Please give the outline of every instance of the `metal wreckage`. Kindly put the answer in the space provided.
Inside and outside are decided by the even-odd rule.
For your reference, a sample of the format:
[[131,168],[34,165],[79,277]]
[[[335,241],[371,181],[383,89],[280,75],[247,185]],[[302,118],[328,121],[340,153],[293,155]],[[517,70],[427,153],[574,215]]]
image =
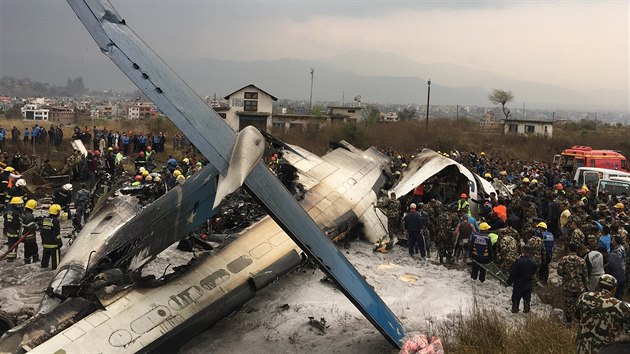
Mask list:
[[[307,256],[322,269],[357,308],[394,347],[399,349],[406,334],[398,319],[331,241],[359,228],[369,241],[374,242],[387,237],[387,217],[374,206],[380,190],[389,188],[400,196],[455,162],[427,149],[410,164],[409,170],[394,187],[388,158],[373,147],[362,151],[344,141],[321,158],[297,146],[283,145],[283,158],[294,167],[305,192],[299,203],[261,160],[266,138],[257,130],[249,126],[237,134],[150,50],[131,30],[107,1],[67,0],[100,48],[156,105],[195,145],[210,163],[185,182],[144,207],[136,198],[117,189],[102,190],[89,219],[65,254],[33,318],[5,333],[0,340],[0,352],[81,352],[98,350],[104,352],[142,352],[175,349],[224,317],[254,296],[257,292],[300,264]],[[241,186],[270,214],[243,231],[236,238],[216,252],[198,255],[175,272],[157,279],[142,279],[139,271],[165,249],[186,237],[194,228],[220,212],[220,202]],[[458,164],[459,172],[467,177],[472,192],[482,189],[487,193],[493,188]]]

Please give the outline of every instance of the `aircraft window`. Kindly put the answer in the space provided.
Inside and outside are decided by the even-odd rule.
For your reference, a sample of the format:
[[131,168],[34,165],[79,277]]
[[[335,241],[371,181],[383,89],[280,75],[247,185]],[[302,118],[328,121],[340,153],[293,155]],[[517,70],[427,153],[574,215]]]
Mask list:
[[200,285],[207,290],[211,290],[218,286],[222,283],[230,278],[230,274],[224,269],[219,269],[205,278],[200,281]]
[[265,242],[263,242],[254,248],[250,250],[249,254],[255,259],[259,259],[271,251],[273,248],[269,243]]
[[252,259],[250,257],[246,256],[241,256],[228,264],[227,269],[232,273],[236,274],[238,273],[253,263]]

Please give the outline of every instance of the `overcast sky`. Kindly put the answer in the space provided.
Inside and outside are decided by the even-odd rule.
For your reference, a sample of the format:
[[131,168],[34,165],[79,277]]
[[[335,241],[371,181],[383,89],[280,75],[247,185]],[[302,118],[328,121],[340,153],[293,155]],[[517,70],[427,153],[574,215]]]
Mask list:
[[[286,1],[124,0],[111,0],[113,4],[131,27],[163,58],[212,58],[244,61],[258,59],[296,58],[325,60],[330,57],[359,51],[392,53],[422,63],[450,63],[493,72],[512,78],[547,83],[574,89],[627,89],[629,84],[629,54],[630,12],[628,1],[429,1]],[[0,0],[0,76],[11,75],[14,68],[1,64],[4,55],[25,56],[35,53],[53,53],[89,61],[106,61],[68,5],[63,0]],[[397,75],[396,66],[391,66],[391,75]]]

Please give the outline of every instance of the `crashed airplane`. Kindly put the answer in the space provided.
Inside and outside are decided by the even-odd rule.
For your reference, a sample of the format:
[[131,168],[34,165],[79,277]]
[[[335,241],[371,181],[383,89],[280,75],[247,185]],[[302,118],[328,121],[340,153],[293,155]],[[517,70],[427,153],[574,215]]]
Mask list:
[[[339,288],[394,347],[400,347],[405,332],[397,318],[328,238],[363,223],[369,239],[378,239],[386,233],[386,221],[382,213],[372,207],[376,194],[386,183],[387,158],[373,149],[361,151],[346,143],[320,159],[297,147],[286,156],[302,174],[308,190],[300,205],[260,160],[260,154],[251,154],[261,142],[261,134],[242,132],[238,135],[151,51],[130,29],[107,1],[67,0],[102,50],[178,127],[210,162],[201,172],[141,210],[125,196],[112,192],[105,195],[66,255],[34,318],[4,335],[0,344],[1,351],[66,352],[86,352],[96,348],[108,352],[146,351],[175,347],[216,322],[253,296],[257,291],[300,263],[303,252],[337,283]],[[220,199],[242,185],[271,215],[251,227],[219,253],[197,259],[180,274],[146,288],[127,278],[168,246],[186,236],[191,229],[216,213]]]
[[[402,178],[386,193],[399,197],[403,196],[414,190],[418,186],[422,184],[430,178],[449,168],[453,169],[457,172],[454,178],[450,178],[450,182],[458,184],[455,190],[458,193],[467,190],[471,201],[484,199],[484,194],[489,195],[496,192],[495,188],[492,184],[453,159],[444,156],[430,149],[425,148],[410,162]],[[470,206],[471,213],[476,216],[479,208],[477,204],[473,202]],[[462,175],[464,178],[457,178]]]

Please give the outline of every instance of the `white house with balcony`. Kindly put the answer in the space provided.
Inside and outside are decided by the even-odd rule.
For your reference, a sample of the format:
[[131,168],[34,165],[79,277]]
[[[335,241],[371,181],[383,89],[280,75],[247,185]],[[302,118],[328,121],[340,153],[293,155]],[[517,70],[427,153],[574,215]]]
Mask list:
[[229,126],[236,131],[239,131],[246,126],[251,125],[262,130],[270,131],[272,127],[272,116],[273,102],[279,99],[254,85],[250,84],[224,97],[228,102],[229,108],[218,113],[224,117]]
[[41,121],[49,121],[49,109],[45,108],[42,108],[37,104],[30,103],[32,104],[27,104],[21,108],[22,115],[24,120]]
[[538,120],[516,119],[509,119],[505,121],[504,130],[505,134],[514,134],[530,136],[536,135],[538,136],[542,136],[546,138],[552,138],[553,132],[553,121]]

